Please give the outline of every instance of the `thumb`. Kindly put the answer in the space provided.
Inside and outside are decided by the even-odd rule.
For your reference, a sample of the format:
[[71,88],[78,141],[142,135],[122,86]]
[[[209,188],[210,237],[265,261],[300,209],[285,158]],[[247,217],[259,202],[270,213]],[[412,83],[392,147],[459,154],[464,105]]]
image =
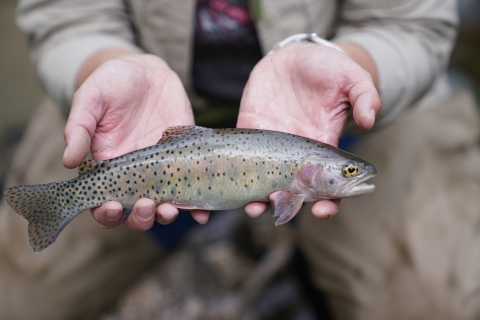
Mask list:
[[373,126],[375,122],[375,118],[381,110],[382,104],[380,97],[376,89],[373,85],[373,83],[369,83],[365,81],[363,83],[359,83],[354,86],[350,92],[349,96],[353,110],[353,116],[355,121],[360,128],[366,130],[370,130]]
[[102,99],[85,99],[89,95],[87,90],[83,90],[80,88],[76,93],[74,97],[70,114],[64,131],[64,135],[66,146],[63,158],[63,165],[67,168],[74,168],[80,165],[86,157],[88,155],[91,145],[92,138],[95,132],[97,125],[101,118],[102,106],[100,102]]
[[80,125],[76,124],[72,124],[65,128],[64,135],[66,143],[65,151],[63,157],[63,165],[67,168],[74,168],[80,165],[87,155],[90,149],[91,141],[91,137],[87,129]]

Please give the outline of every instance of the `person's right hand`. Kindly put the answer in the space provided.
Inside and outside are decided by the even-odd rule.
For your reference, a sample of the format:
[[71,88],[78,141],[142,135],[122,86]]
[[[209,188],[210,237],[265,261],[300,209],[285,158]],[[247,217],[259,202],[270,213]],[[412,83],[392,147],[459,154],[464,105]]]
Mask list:
[[[190,103],[182,84],[178,77],[163,60],[156,56],[147,54],[127,54],[123,53],[100,64],[86,79],[75,93],[69,118],[64,132],[66,143],[66,148],[63,161],[66,168],[74,168],[81,164],[91,149],[93,159],[102,160],[112,158],[157,143],[166,128],[177,125],[195,125]],[[131,214],[125,222],[131,229],[140,231],[149,229],[155,220],[165,224],[173,221],[179,211],[170,204],[163,204],[156,208],[153,200],[144,198],[137,201]],[[115,226],[121,223],[122,204],[111,201],[91,211],[97,221],[106,226]],[[198,210],[192,212],[193,218],[202,224],[208,219],[208,212]]]

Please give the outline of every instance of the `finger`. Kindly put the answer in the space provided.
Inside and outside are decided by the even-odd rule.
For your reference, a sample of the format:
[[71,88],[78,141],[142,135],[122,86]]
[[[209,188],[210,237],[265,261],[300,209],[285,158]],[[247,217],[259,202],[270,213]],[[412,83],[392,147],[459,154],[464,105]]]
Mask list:
[[315,202],[315,203],[312,207],[311,211],[313,215],[317,218],[322,219],[327,219],[333,216],[338,212],[340,205],[340,200],[338,199],[336,200],[323,200]]
[[73,127],[68,127],[68,132],[66,127],[64,135],[65,136],[66,146],[63,158],[63,163],[66,168],[74,168],[80,165],[87,155],[89,151],[91,143],[91,139],[89,133],[82,127],[75,126]]
[[167,225],[175,220],[179,213],[179,211],[175,206],[170,203],[163,203],[156,208],[156,215],[155,220],[159,223],[163,225]]
[[145,231],[151,228],[153,225],[155,217],[155,204],[153,200],[145,198],[142,198],[136,202],[131,213],[125,222],[126,225],[131,229],[135,231]]
[[112,226],[120,223],[123,209],[122,205],[118,202],[112,201],[108,201],[101,206],[96,208],[92,209],[91,210],[92,215],[96,221],[105,226]]
[[344,42],[337,43],[348,56],[360,66],[364,72],[355,72],[351,74],[354,76],[349,79],[353,86],[348,92],[349,100],[353,108],[353,115],[356,122],[359,127],[365,130],[371,129],[375,121],[375,117],[379,112],[382,104],[376,86],[378,86],[378,74],[376,66],[369,53],[363,48],[352,43]]
[[376,90],[373,86],[363,89],[366,90],[357,95],[356,91],[351,94],[354,96],[351,100],[353,111],[353,116],[355,121],[360,128],[365,130],[369,130],[374,126],[375,120],[376,115],[380,112],[382,105],[381,99]]
[[71,168],[78,167],[85,158],[90,150],[91,140],[95,132],[98,123],[102,117],[103,109],[101,94],[98,89],[94,89],[89,83],[86,83],[75,93],[70,114],[64,132],[66,147],[63,158],[64,167]]
[[257,201],[256,202],[252,202],[247,204],[244,209],[247,215],[252,218],[255,218],[259,216],[268,210],[269,206],[269,204],[265,202],[261,202]]
[[209,219],[210,211],[204,210],[191,210],[190,212],[194,220],[200,224],[203,224],[207,223]]

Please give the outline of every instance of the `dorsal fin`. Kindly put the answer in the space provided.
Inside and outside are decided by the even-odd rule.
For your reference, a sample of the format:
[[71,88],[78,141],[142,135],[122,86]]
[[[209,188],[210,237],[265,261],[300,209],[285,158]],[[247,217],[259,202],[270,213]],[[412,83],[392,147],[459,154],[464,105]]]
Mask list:
[[162,144],[166,142],[170,142],[178,140],[185,138],[192,137],[205,132],[212,129],[199,126],[173,126],[168,128],[163,132],[162,137],[156,144]]
[[91,171],[99,167],[102,162],[102,161],[95,160],[91,159],[87,159],[89,160],[86,160],[80,165],[78,169],[79,171],[79,175],[82,175]]

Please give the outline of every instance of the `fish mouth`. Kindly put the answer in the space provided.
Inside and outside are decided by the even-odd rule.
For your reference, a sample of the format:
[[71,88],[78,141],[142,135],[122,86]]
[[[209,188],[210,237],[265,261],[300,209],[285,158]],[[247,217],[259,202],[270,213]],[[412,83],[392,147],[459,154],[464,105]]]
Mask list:
[[363,182],[375,176],[375,174],[370,174],[372,175],[367,175],[364,177],[347,185],[345,189],[344,196],[347,197],[351,197],[358,196],[371,193],[375,191],[376,187],[374,184],[368,184]]
[[376,187],[374,184],[361,183],[354,186],[350,189],[350,193],[354,193],[356,195],[360,195],[367,194],[371,193],[375,191]]

